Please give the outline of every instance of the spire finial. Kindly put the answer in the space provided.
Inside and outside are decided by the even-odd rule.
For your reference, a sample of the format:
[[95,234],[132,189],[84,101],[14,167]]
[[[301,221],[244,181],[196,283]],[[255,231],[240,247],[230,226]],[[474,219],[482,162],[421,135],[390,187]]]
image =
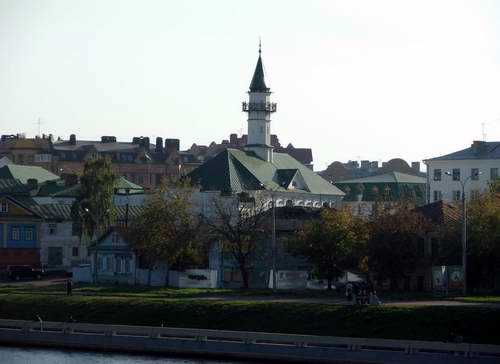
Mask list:
[[261,38],[259,35],[259,57],[261,54]]

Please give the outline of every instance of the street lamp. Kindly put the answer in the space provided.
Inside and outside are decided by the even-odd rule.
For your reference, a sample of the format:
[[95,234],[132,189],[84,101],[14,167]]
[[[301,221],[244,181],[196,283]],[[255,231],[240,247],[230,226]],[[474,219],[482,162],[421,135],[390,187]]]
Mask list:
[[[466,295],[467,291],[467,223],[466,208],[465,187],[468,181],[470,181],[473,177],[477,177],[483,173],[479,171],[473,174],[472,174],[466,178],[462,181],[461,179],[457,180],[460,184],[462,188],[462,256],[463,278],[463,294]],[[444,173],[449,176],[454,175],[449,170]]]
[[277,190],[271,188],[267,189],[264,183],[260,183],[260,185],[263,189],[271,191],[272,205],[272,260],[272,276],[273,288],[274,292],[277,288],[276,261],[276,218],[275,205],[276,205],[274,193]]

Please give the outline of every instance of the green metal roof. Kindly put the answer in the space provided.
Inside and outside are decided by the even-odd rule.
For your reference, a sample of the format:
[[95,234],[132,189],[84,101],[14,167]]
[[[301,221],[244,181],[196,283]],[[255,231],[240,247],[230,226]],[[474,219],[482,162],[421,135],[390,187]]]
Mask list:
[[29,179],[36,179],[38,183],[42,183],[51,180],[56,180],[60,179],[60,177],[48,171],[43,168],[36,166],[26,166],[22,165],[8,164],[0,168],[0,179],[14,179],[19,181],[25,185]]
[[[261,159],[252,152],[234,149],[226,149],[194,170],[188,175],[194,183],[199,183],[203,191],[240,192],[248,190],[259,190],[264,189],[286,192],[301,192],[305,193],[344,196],[343,192],[286,153],[273,153],[273,163]],[[286,189],[286,181],[290,182],[297,173],[300,173],[307,187],[307,191],[294,189]]]
[[143,187],[133,183],[129,181],[123,177],[121,177],[116,180],[114,187],[116,189],[118,194],[125,194],[128,189],[130,194],[142,193],[144,192],[144,188]]
[[[140,194],[144,193],[144,188],[140,186],[129,181],[123,177],[119,177],[115,182],[114,188],[116,189],[116,194],[126,194],[126,190],[129,189],[129,194]],[[56,192],[51,196],[56,197],[70,197],[74,198],[78,197],[82,185],[78,184]]]
[[412,175],[407,174],[399,172],[391,172],[386,174],[376,175],[372,176],[340,181],[334,184],[342,184],[365,183],[402,183],[409,184],[407,183],[422,184],[426,184],[426,178],[418,176]]

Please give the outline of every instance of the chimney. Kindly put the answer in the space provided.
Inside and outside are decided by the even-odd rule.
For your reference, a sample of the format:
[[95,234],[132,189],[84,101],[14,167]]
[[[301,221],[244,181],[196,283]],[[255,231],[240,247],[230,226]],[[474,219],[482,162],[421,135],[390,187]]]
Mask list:
[[165,149],[167,154],[169,154],[173,152],[178,152],[180,149],[180,143],[179,139],[165,139]]
[[71,134],[69,139],[69,143],[72,145],[76,145],[76,136],[75,134]]
[[141,138],[139,137],[133,137],[132,142],[132,144],[140,144]]
[[412,162],[411,165],[411,167],[413,171],[418,173],[419,171],[420,173],[420,162]]
[[155,152],[160,154],[163,153],[163,139],[161,137],[157,137],[156,140]]
[[471,146],[471,147],[475,155],[483,154],[485,151],[486,153],[487,147],[486,142],[482,141],[476,141],[478,140],[474,141],[473,142]]
[[236,146],[238,143],[238,139],[237,134],[233,134],[235,133],[231,134],[230,135],[230,144],[234,146]]
[[270,135],[271,141],[271,145],[274,147],[281,147],[279,140],[277,135],[273,134]]
[[366,170],[368,170],[370,167],[370,161],[368,160],[362,160],[361,163],[361,169]]
[[144,137],[142,143],[143,147],[148,151],[150,150],[150,138],[148,137]]
[[30,190],[30,191],[35,190],[38,188],[38,180],[34,178],[31,178],[27,180],[27,185]]
[[101,139],[101,143],[115,143],[116,141],[116,137],[114,136],[102,136]]

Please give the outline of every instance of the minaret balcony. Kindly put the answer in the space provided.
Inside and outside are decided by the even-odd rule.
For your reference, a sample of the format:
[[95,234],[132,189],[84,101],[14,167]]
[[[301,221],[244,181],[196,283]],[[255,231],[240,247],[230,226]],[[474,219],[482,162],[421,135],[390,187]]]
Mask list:
[[258,103],[252,103],[242,102],[242,111],[244,112],[259,111],[269,112],[271,113],[276,112],[277,108],[277,104],[275,103],[266,102]]

